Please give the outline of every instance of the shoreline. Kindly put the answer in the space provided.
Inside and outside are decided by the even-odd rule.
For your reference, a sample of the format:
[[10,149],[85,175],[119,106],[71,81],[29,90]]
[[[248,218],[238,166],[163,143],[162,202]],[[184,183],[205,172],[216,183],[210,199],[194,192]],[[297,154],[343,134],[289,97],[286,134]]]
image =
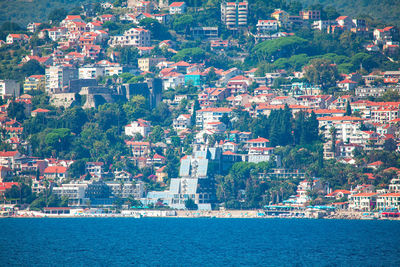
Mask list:
[[213,211],[202,211],[162,210],[130,210],[123,213],[98,214],[94,213],[56,214],[49,214],[33,211],[18,211],[16,215],[0,217],[1,218],[138,218],[180,218],[199,219],[203,218],[216,219],[316,219],[339,220],[383,220],[400,221],[400,217],[380,217],[378,213],[369,212],[370,216],[363,216],[364,212],[339,212],[328,214],[314,213],[310,213],[299,216],[292,215],[286,216],[266,215],[261,211],[249,210],[245,211],[241,210]]

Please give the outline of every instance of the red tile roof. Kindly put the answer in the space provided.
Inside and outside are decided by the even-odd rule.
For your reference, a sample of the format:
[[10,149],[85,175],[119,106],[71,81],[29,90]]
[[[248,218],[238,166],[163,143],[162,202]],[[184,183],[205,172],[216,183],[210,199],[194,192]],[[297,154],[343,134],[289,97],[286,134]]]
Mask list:
[[46,174],[57,173],[66,173],[67,169],[66,167],[62,166],[50,166],[48,167],[44,170],[45,175]]

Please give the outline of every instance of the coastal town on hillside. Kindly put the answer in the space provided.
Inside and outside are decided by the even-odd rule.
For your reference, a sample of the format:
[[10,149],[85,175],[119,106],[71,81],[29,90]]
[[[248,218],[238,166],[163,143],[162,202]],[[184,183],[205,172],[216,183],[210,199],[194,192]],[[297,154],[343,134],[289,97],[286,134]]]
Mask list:
[[33,216],[98,214],[168,216],[219,216],[223,217],[270,216],[365,218],[400,218],[400,36],[398,27],[358,17],[350,17],[320,6],[295,6],[284,3],[278,6],[255,7],[247,2],[210,1],[206,3],[126,0],[122,1],[80,4],[72,10],[54,9],[46,20],[33,21],[24,26],[8,21],[0,27],[0,216]]

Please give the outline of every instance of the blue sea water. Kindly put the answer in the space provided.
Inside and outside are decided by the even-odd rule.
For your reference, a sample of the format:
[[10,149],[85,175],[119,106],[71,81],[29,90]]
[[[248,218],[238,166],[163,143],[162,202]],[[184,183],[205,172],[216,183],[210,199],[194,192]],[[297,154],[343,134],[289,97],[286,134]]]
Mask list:
[[132,218],[81,218],[53,219],[0,219],[0,266],[123,266],[127,265],[144,266],[400,266],[400,221],[367,221],[280,219],[220,219]]

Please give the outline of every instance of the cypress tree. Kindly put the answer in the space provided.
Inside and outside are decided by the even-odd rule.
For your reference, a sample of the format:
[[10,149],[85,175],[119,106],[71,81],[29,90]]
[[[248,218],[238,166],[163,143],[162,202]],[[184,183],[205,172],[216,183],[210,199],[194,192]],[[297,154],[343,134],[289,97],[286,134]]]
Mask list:
[[345,116],[346,115],[347,116],[351,116],[352,115],[351,104],[350,106],[350,101],[347,101],[346,110]]

